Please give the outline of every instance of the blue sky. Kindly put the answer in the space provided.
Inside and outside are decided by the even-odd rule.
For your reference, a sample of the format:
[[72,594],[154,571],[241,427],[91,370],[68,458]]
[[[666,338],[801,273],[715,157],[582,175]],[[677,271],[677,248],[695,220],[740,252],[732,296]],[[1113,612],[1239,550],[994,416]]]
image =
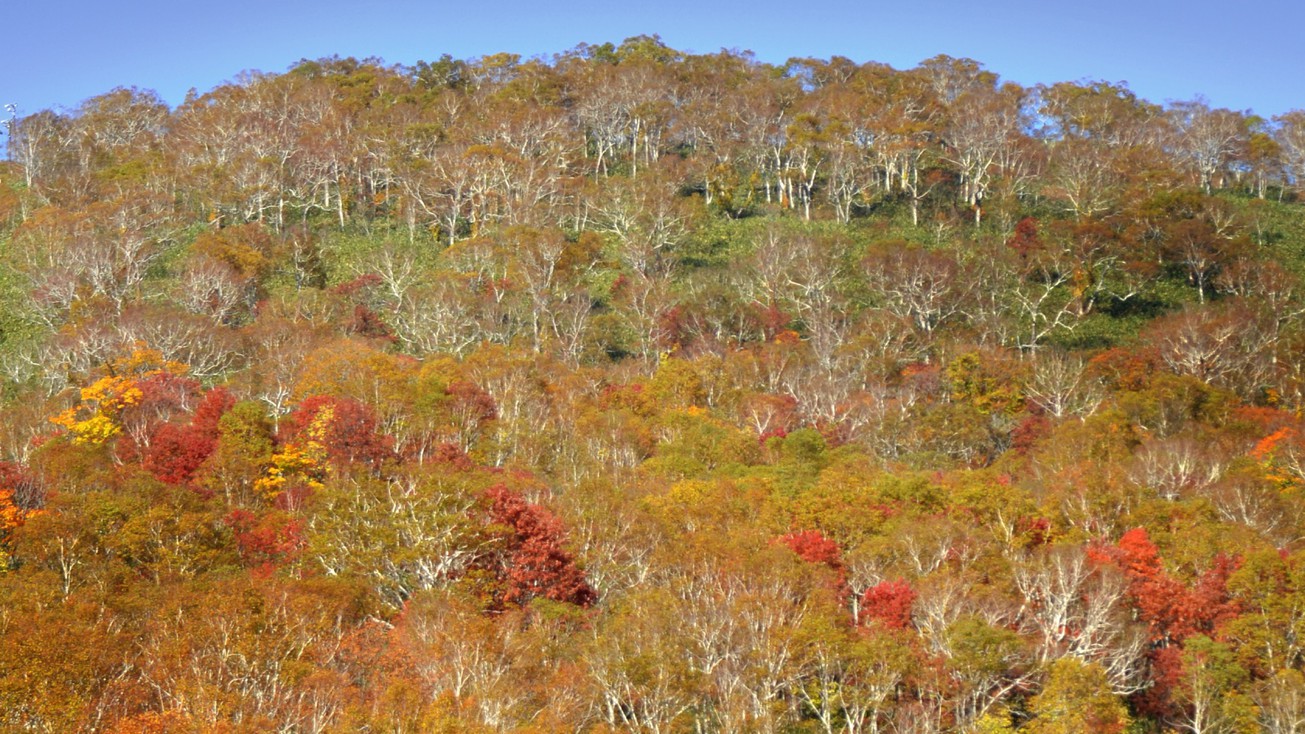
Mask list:
[[1261,0],[1240,10],[1234,3],[1203,0],[1100,0],[1095,2],[911,0],[760,0],[751,3],[668,0],[661,2],[463,2],[394,0],[227,0],[223,2],[45,0],[9,3],[2,16],[6,31],[0,39],[0,104],[15,104],[22,115],[52,107],[72,108],[86,98],[123,85],[154,89],[175,106],[192,86],[202,93],[248,69],[280,73],[299,59],[331,55],[378,56],[388,62],[409,64],[448,53],[462,59],[506,50],[528,56],[565,51],[581,42],[600,43],[653,32],[681,51],[712,52],[725,48],[753,50],[762,61],[780,62],[792,56],[845,56],[857,61],[881,61],[905,69],[939,53],[976,59],[1006,79],[1026,84],[1072,80],[1125,81],[1139,95],[1156,103],[1205,96],[1213,106],[1252,110],[1266,117],[1305,106],[1305,1]]

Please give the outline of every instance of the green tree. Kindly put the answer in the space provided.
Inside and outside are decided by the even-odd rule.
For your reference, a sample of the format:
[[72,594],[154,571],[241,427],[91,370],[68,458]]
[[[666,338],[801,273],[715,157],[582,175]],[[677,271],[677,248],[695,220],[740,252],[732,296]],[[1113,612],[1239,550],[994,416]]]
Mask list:
[[255,483],[262,477],[272,458],[274,449],[272,426],[262,406],[257,403],[246,401],[235,404],[218,422],[219,438],[217,448],[200,469],[200,484],[213,492],[224,496],[228,504],[249,504],[255,501]]
[[1120,734],[1130,725],[1131,719],[1121,700],[1113,694],[1105,671],[1096,663],[1086,663],[1070,656],[1056,660],[1051,664],[1048,679],[1041,692],[1030,700],[1030,712],[1034,717],[1026,729],[1031,734]]

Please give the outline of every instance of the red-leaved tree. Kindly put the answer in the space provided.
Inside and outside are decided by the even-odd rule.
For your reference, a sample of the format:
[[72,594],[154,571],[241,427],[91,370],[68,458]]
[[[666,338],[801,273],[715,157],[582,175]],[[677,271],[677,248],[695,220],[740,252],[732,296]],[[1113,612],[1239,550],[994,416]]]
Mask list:
[[834,584],[840,598],[844,598],[848,591],[846,583],[847,575],[840,548],[836,542],[826,537],[818,530],[796,531],[780,537],[779,541],[789,548],[805,562],[825,565],[835,572]]
[[216,449],[218,438],[218,423],[223,414],[234,405],[235,399],[228,390],[221,386],[209,391],[196,408],[189,424],[165,423],[156,430],[142,462],[145,469],[161,480],[173,484],[184,484],[189,482],[202,464]]
[[911,619],[911,610],[917,595],[916,591],[904,580],[884,581],[866,590],[863,595],[860,607],[860,623],[866,625],[877,624],[890,629],[904,629],[909,626]]
[[490,503],[490,523],[504,528],[506,543],[496,569],[502,585],[499,602],[506,605],[524,605],[536,597],[588,607],[597,600],[597,593],[588,583],[582,570],[577,566],[573,555],[564,548],[565,535],[560,521],[547,509],[528,502],[515,492],[498,484],[484,492]]
[[326,409],[331,410],[329,418],[319,427],[323,435],[313,438],[321,442],[330,461],[338,467],[360,462],[376,470],[385,461],[394,456],[391,438],[378,433],[375,413],[370,407],[354,399],[315,395],[305,399],[287,416],[282,425],[282,440],[290,442],[306,438],[305,434]]
[[1090,552],[1100,561],[1114,564],[1122,570],[1129,583],[1128,593],[1139,618],[1148,625],[1151,643],[1147,656],[1151,670],[1152,686],[1134,696],[1134,704],[1138,711],[1153,716],[1172,718],[1179,705],[1173,698],[1173,691],[1180,685],[1184,672],[1182,653],[1184,640],[1200,635],[1216,637],[1220,626],[1238,615],[1240,610],[1227,588],[1228,577],[1237,569],[1237,562],[1225,555],[1216,556],[1207,570],[1189,587],[1164,571],[1158,549],[1144,528],[1135,528],[1124,533],[1116,545],[1094,549]]
[[1171,643],[1179,643],[1196,634],[1213,635],[1220,624],[1236,616],[1238,610],[1227,589],[1227,580],[1237,565],[1234,560],[1222,555],[1216,557],[1209,568],[1190,588],[1163,571],[1158,550],[1144,528],[1135,528],[1124,533],[1115,547],[1097,551],[1119,567],[1129,581],[1129,594],[1140,618],[1148,624],[1153,644],[1160,646]]

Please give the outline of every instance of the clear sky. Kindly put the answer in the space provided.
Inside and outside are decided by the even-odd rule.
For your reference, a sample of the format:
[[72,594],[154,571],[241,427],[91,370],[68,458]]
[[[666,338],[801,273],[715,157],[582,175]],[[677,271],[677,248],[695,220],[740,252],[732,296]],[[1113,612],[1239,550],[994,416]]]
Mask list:
[[280,73],[299,59],[327,56],[377,56],[391,63],[410,64],[446,53],[464,59],[507,50],[524,56],[551,55],[584,42],[596,44],[654,32],[678,50],[706,53],[724,48],[753,50],[762,61],[781,62],[792,56],[846,56],[858,62],[879,61],[904,69],[937,54],[974,58],[1005,79],[1027,84],[1072,80],[1124,81],[1140,96],[1155,102],[1206,97],[1212,106],[1250,110],[1267,117],[1305,106],[1305,1],[1093,0],[1074,2],[1014,0],[759,0],[747,3],[704,0],[529,2],[522,0],[460,0],[224,0],[219,2],[187,0],[12,0],[0,15],[6,32],[0,35],[0,104],[14,104],[23,115],[47,108],[72,108],[86,98],[125,85],[155,90],[174,106],[193,87],[202,93],[248,69]]

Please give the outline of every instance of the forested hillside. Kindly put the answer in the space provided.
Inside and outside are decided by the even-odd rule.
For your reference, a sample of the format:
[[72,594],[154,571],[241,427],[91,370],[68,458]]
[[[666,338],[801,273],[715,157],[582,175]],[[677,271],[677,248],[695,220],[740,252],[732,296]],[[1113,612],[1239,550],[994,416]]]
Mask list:
[[1150,103],[1120,83],[1076,82],[1021,88],[972,60],[937,56],[908,71],[835,57],[765,65],[745,53],[685,54],[644,36],[527,61],[509,54],[400,67],[339,57],[299,63],[284,74],[248,74],[170,109],[155,93],[129,88],[11,120],[0,191],[0,729],[48,732],[528,732],[549,733],[1302,732],[1305,710],[1305,111],[1266,119],[1197,102]]

